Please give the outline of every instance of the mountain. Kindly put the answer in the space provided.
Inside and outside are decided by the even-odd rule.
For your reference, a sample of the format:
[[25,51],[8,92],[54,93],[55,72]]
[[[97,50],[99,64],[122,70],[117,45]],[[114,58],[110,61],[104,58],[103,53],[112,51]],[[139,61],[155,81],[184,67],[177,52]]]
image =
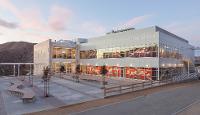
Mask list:
[[29,63],[33,62],[33,47],[35,43],[21,42],[7,42],[9,43],[0,44],[0,63]]
[[[32,63],[33,61],[33,50],[35,43],[21,42],[7,42],[9,43],[0,44],[0,63]],[[13,65],[0,65],[0,76],[2,76],[13,75]],[[20,67],[20,74],[27,74],[27,71],[25,70],[29,69],[29,66],[23,65],[21,66]],[[16,70],[17,72],[17,68],[15,68]],[[16,72],[15,74],[17,74]]]

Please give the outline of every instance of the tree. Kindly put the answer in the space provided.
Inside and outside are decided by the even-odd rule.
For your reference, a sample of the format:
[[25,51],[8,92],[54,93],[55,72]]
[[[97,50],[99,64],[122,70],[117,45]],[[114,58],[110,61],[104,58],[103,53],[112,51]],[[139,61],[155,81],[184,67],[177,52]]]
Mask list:
[[107,75],[108,70],[107,70],[105,65],[103,65],[100,72],[102,76],[103,80],[102,81],[103,88],[105,88],[106,83],[105,79],[106,73]]
[[76,82],[79,82],[79,78],[80,70],[80,65],[78,65],[80,64],[76,65],[76,75],[75,76]]
[[49,84],[50,76],[51,72],[50,74],[50,69],[47,65],[47,67],[44,67],[43,71],[43,75],[42,78],[44,82],[44,96],[47,97],[49,96]]
[[60,68],[60,76],[61,78],[61,73],[64,73],[66,71],[64,65],[61,65]]
[[80,65],[78,65],[80,64],[76,65],[76,73],[79,74],[80,74]]

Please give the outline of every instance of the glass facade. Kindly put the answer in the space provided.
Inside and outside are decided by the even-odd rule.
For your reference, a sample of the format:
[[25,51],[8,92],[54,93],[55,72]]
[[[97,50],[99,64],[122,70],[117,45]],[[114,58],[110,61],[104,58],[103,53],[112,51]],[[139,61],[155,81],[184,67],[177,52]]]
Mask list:
[[166,68],[160,68],[160,80],[163,80],[171,78],[174,76],[177,76],[182,74],[183,72],[183,67],[170,67]]
[[90,59],[98,57],[97,56],[97,50],[87,50],[85,51],[80,51],[80,59]]
[[56,58],[69,59],[75,59],[76,53],[76,49],[74,48],[66,48],[58,47],[54,47],[53,49],[52,58]]
[[182,54],[180,53],[180,49],[175,47],[172,47],[163,43],[161,43],[160,46],[159,51],[160,55],[159,56],[163,58],[171,58],[182,59]]
[[[151,57],[158,57],[158,45],[154,44],[146,46],[145,45],[138,47],[134,46],[126,47],[118,47],[101,49],[81,50],[80,53],[80,59],[100,59],[115,58],[134,57],[132,58]],[[158,68],[146,67],[142,67],[136,68],[138,67],[132,67],[106,66],[106,67],[108,71],[107,76],[114,77],[124,77],[133,79],[154,80],[158,80]],[[177,61],[182,61],[183,57],[181,53],[179,48],[172,47],[161,43],[159,46],[159,56],[162,58],[173,58],[179,60]],[[183,65],[169,66],[165,66],[160,65],[160,69],[159,76],[160,74],[159,80],[167,79],[173,77],[171,76],[180,75],[183,71]],[[52,55],[53,59],[59,58],[64,59],[75,59],[76,57],[76,49],[74,48],[70,48],[54,47],[53,49],[53,53]],[[81,65],[81,72],[84,74],[100,75],[101,66],[85,65]],[[64,63],[65,68],[67,73],[71,73],[72,71],[72,64],[70,63]],[[55,71],[59,71],[60,67],[60,63],[53,63],[53,67]]]
[[53,71],[59,73],[60,72],[60,68],[62,64],[65,68],[65,72],[68,73],[72,73],[72,67],[75,66],[75,63],[63,63],[59,62],[61,63],[57,62],[53,62],[52,65],[52,67]]
[[129,78],[137,79],[150,80],[156,80],[157,79],[157,75],[158,71],[157,73],[157,68],[141,68],[127,67],[126,70],[126,77]]
[[59,72],[60,68],[60,63],[52,63],[52,67],[54,72]]
[[[179,46],[172,46],[168,44],[162,43],[160,43],[159,52],[159,57],[161,58],[178,59],[175,61],[180,64],[174,64],[176,63],[175,62],[169,63],[169,62],[165,64],[160,65],[160,80],[168,79],[174,77],[174,76],[178,76],[182,74],[184,70],[184,68],[187,68],[187,64],[184,64],[183,58],[183,54],[181,52],[181,48],[180,50]],[[183,63],[181,64],[179,63]]]
[[[126,67],[110,66],[106,66],[107,71],[108,69],[108,74],[107,72],[106,76],[115,77],[123,77],[135,79],[152,80],[156,80],[157,78],[157,73],[158,73],[156,68],[142,68]],[[84,65],[81,65],[81,71],[84,75],[85,74],[100,75],[101,67],[101,66]]]
[[106,58],[115,58],[132,57],[136,58],[143,57],[157,57],[157,53],[158,49],[157,45],[151,45],[153,46],[143,47],[119,47],[103,49],[82,51],[80,51],[80,59],[90,59],[95,58],[99,59]]

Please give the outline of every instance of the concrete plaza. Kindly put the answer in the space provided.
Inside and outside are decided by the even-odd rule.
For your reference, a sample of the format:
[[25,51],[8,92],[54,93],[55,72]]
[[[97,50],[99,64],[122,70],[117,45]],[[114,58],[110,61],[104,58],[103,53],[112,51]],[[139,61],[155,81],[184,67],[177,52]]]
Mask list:
[[24,104],[20,98],[14,95],[11,95],[7,90],[7,89],[10,85],[10,81],[15,81],[20,80],[12,77],[11,77],[1,77],[0,80],[0,115],[20,115],[25,113],[29,113],[44,110],[51,109],[59,107],[66,105],[74,104],[96,99],[103,98],[103,94],[102,89],[88,85],[83,84],[81,83],[77,83],[69,80],[65,80],[58,78],[52,77],[50,81],[50,97],[46,98],[43,95],[43,88],[44,86],[41,78],[37,77],[34,77],[33,86],[34,87],[31,87],[29,82],[28,81],[28,77],[26,77],[25,81],[23,81],[24,86],[28,89],[34,91],[36,95],[36,101],[32,103],[26,103]]

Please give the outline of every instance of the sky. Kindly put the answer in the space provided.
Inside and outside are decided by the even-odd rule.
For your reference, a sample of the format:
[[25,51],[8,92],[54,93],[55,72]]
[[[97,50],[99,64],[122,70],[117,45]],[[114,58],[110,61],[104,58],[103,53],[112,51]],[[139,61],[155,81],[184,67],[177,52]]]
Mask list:
[[178,35],[188,40],[192,45],[196,46],[200,46],[200,0],[120,0],[53,0],[0,0],[0,44],[11,41],[25,41],[37,43],[43,41],[47,39],[65,39],[84,38],[88,38],[103,35],[111,30],[116,29],[131,27],[138,28],[143,28],[156,25]]

